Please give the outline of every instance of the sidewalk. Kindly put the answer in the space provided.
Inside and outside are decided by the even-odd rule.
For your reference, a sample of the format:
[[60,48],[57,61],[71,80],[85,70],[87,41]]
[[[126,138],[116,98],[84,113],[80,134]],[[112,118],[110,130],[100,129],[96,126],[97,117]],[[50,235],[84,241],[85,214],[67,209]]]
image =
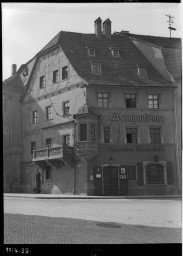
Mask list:
[[83,194],[78,195],[70,194],[37,194],[31,193],[33,194],[17,193],[4,193],[4,197],[8,197],[27,198],[46,199],[182,199],[182,195],[148,195],[130,196],[90,196]]

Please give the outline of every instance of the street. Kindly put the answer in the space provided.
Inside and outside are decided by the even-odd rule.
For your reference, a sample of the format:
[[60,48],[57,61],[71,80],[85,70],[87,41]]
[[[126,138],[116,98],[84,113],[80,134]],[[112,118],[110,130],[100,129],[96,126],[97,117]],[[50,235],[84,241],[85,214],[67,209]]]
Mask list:
[[24,198],[16,198],[4,197],[4,243],[7,244],[127,244],[160,243],[181,243],[181,199],[46,199]]

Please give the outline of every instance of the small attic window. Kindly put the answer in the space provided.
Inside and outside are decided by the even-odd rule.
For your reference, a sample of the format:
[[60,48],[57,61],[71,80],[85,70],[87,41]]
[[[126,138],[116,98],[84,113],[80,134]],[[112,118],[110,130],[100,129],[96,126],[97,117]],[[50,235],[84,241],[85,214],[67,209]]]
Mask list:
[[88,49],[88,56],[95,56],[95,49],[89,48]]
[[113,57],[120,57],[120,54],[118,49],[113,49],[111,50],[112,52]]
[[92,69],[92,73],[95,74],[101,74],[101,63],[93,62],[91,63]]
[[147,76],[147,68],[145,67],[141,67],[137,66],[138,74],[141,78],[146,78]]

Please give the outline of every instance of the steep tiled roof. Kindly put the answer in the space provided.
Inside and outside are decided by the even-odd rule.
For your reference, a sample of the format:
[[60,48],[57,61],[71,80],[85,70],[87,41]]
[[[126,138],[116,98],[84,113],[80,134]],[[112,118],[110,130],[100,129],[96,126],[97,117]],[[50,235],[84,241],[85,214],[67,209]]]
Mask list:
[[5,88],[9,87],[7,88],[14,87],[12,88],[22,89],[22,91],[24,90],[24,86],[20,76],[16,73],[16,74],[13,75],[4,81],[3,82],[3,86],[4,88],[7,87]]
[[[61,31],[59,41],[61,47],[71,63],[74,68],[80,76],[88,82],[105,83],[129,85],[133,83],[142,85],[148,84],[140,78],[137,73],[137,65],[143,66],[148,68],[148,78],[153,81],[154,80],[162,84],[166,84],[170,83],[162,77],[162,76],[156,69],[136,47],[132,42],[131,39],[123,35],[119,36],[113,35],[109,38],[104,36],[99,39],[93,34],[87,34],[68,32]],[[91,69],[91,61],[98,61],[102,66],[102,74],[98,75],[92,74]],[[112,56],[110,48],[115,48],[120,50],[120,58],[115,58]],[[87,48],[93,48],[97,51],[95,57],[88,56],[87,52]]]
[[128,37],[138,39],[148,43],[154,44],[162,48],[162,51],[165,61],[168,71],[172,74],[174,78],[179,78],[181,77],[182,69],[182,42],[181,38],[176,38],[160,37],[144,35],[140,35],[128,33],[118,33],[124,35],[125,35]]

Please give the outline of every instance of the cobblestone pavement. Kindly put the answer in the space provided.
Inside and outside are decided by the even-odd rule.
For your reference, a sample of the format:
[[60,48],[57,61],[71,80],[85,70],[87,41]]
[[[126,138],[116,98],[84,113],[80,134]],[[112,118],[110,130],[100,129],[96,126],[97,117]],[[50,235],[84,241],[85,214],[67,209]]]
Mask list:
[[18,214],[4,214],[4,243],[7,244],[128,244],[159,243],[181,243],[181,228],[150,227],[138,225],[128,225],[116,223],[111,223],[100,222],[58,217],[33,216]]

